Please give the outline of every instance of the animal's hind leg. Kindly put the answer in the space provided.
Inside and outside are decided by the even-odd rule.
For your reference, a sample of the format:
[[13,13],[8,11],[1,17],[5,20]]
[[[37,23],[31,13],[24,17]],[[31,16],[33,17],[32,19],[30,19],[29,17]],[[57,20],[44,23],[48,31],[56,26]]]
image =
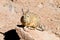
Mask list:
[[42,25],[41,25],[38,27],[35,28],[40,31],[44,31],[45,29],[46,28]]

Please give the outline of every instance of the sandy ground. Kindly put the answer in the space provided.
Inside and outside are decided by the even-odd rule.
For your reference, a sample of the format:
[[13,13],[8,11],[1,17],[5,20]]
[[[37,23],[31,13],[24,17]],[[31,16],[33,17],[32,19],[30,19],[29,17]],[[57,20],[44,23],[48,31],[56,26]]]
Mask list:
[[[29,11],[35,13],[40,16],[41,21],[40,22],[42,24],[42,26],[44,26],[46,31],[51,31],[53,33],[57,35],[60,36],[60,0],[13,0],[12,2],[11,0],[0,0],[0,32],[4,33],[12,29],[14,29],[17,27],[16,25],[20,25],[21,23],[20,19],[22,15],[22,10],[21,10],[23,8],[24,9],[24,13],[26,11],[29,9]],[[0,38],[1,38],[1,37]],[[2,39],[1,40],[2,40]]]

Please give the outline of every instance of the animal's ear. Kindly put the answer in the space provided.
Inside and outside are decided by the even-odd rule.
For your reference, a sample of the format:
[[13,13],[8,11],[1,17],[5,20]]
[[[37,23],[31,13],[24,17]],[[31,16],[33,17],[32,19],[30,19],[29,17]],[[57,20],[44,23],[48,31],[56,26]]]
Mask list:
[[23,7],[22,10],[23,16],[25,14],[23,10]]
[[27,14],[29,12],[29,8],[25,13],[24,11],[22,7],[22,9],[23,15]]
[[28,10],[24,13],[28,13],[29,11],[29,9],[26,9]]

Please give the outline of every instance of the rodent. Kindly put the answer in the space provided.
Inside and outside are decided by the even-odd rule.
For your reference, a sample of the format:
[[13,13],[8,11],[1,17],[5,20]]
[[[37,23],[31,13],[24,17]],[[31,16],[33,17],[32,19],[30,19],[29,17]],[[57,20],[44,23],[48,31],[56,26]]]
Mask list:
[[40,17],[38,15],[31,12],[30,13],[28,9],[25,13],[22,8],[23,16],[21,18],[22,25],[23,25],[28,28],[31,29],[35,29],[39,28],[37,29],[41,28],[40,25]]

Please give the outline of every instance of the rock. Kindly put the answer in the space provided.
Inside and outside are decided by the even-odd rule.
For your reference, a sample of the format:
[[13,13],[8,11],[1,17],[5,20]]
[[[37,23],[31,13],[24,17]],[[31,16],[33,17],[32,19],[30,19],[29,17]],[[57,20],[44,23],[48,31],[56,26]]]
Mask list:
[[4,40],[4,35],[2,34],[0,34],[0,40]]
[[59,40],[59,37],[58,37],[52,33],[47,31],[41,31],[35,30],[31,30],[27,28],[24,29],[22,28],[17,27],[16,30],[17,33],[21,39],[26,40]]

